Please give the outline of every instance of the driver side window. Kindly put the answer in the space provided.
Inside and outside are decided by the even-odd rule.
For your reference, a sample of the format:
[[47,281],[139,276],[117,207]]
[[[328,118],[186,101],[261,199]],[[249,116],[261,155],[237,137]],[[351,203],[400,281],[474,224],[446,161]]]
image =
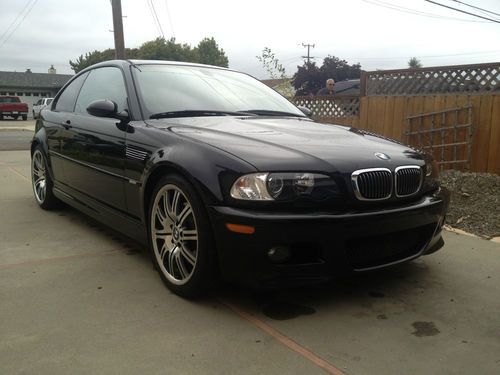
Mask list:
[[119,68],[111,67],[103,67],[91,71],[82,88],[78,97],[75,108],[75,112],[81,114],[89,115],[86,110],[90,103],[96,100],[108,99],[114,101],[118,107],[118,112],[127,109],[127,95],[122,73]]

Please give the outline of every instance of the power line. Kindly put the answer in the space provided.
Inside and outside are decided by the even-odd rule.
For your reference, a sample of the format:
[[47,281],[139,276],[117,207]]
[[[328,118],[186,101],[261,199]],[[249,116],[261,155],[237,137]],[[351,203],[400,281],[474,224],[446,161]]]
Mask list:
[[484,13],[488,13],[493,14],[499,16],[500,16],[500,14],[478,7],[456,0],[450,0],[459,4],[467,6],[474,9],[482,11]]
[[16,17],[12,23],[8,26],[4,32],[0,37],[0,42],[4,37],[7,33],[8,33],[11,28],[18,20],[28,7],[30,3],[33,0],[28,0],[27,2],[21,11]]
[[468,20],[459,18],[451,17],[444,16],[432,13],[424,12],[409,8],[399,6],[399,5],[378,0],[361,0],[361,1],[377,6],[392,10],[401,12],[420,16],[425,17],[438,19],[465,22],[481,23],[485,21],[480,21]]
[[39,0],[34,0],[33,2],[26,12],[23,17],[20,21],[15,27],[6,37],[0,45],[0,47],[1,49],[19,27],[30,13],[33,8],[37,2]]
[[427,2],[443,7],[459,12],[473,16],[479,18],[487,20],[492,22],[499,23],[500,23],[500,21],[498,20],[493,19],[481,16],[477,14],[472,13],[465,11],[452,7],[439,3],[435,2],[431,0],[424,0]]
[[151,5],[153,10],[154,16],[159,27],[161,32],[162,37],[165,38],[163,30],[157,14],[154,4],[153,0],[150,0]]
[[158,32],[164,39],[164,34],[157,16],[156,11],[153,4],[152,0],[146,0],[147,3],[149,8],[154,22]]
[[[421,56],[417,55],[418,58],[441,58],[461,56],[488,55],[493,55],[500,54],[500,50],[495,51],[486,51],[467,53],[452,54],[438,55],[427,55]],[[343,59],[356,60],[377,60],[381,61],[390,60],[407,59],[416,56],[414,55],[410,56],[403,56],[381,57],[356,57],[348,56]],[[320,58],[324,58],[329,56],[319,57]]]
[[174,37],[175,39],[175,33],[173,23],[171,19],[170,11],[169,9],[168,2],[169,1],[165,0],[165,5],[167,13],[168,19],[172,32],[173,39]]

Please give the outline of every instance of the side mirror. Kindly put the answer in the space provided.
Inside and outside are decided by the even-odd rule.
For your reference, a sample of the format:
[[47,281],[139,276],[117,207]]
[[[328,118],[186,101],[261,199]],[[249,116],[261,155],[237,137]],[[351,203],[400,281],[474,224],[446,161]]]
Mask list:
[[311,118],[312,116],[312,112],[309,108],[302,106],[298,106],[298,107],[307,117]]
[[87,112],[92,115],[98,117],[104,117],[115,118],[123,121],[128,119],[129,117],[127,112],[118,112],[116,103],[112,101],[107,99],[98,100],[91,102],[87,108]]

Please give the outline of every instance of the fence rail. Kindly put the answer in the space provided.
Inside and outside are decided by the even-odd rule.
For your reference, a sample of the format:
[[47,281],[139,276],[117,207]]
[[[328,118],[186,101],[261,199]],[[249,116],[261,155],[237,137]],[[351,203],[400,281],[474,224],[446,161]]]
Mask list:
[[302,97],[296,97],[292,99],[295,105],[306,107],[312,111],[313,118],[326,118],[330,117],[339,118],[345,118],[355,116],[359,116],[360,110],[359,104],[360,102],[359,96],[332,96],[334,97],[318,96],[312,98],[306,96]]
[[[500,93],[487,95],[478,93],[471,94],[426,95],[374,96],[351,97],[348,102],[342,102],[340,98],[295,98],[294,102],[298,105],[303,105],[313,110],[313,119],[323,122],[355,127],[404,142],[407,142],[405,131],[414,132],[406,129],[408,118],[422,118],[424,129],[432,129],[433,114],[445,111],[455,111],[470,104],[472,108],[472,121],[474,128],[471,150],[470,163],[470,170],[476,172],[487,172],[500,174]],[[469,123],[467,115],[462,111],[458,111],[458,124],[439,123],[440,131],[453,132],[451,126],[459,125],[457,129],[461,129],[461,124]],[[456,166],[459,160],[466,160],[465,154],[463,158],[453,158],[447,157],[440,161],[448,167]],[[352,102],[356,103],[354,110],[344,110],[342,106]],[[329,109],[328,100],[342,109],[338,112]],[[453,137],[445,137],[447,141],[441,143],[454,143]],[[439,137],[434,137],[437,145]],[[456,160],[448,164],[447,160]],[[428,132],[429,135],[437,132]]]

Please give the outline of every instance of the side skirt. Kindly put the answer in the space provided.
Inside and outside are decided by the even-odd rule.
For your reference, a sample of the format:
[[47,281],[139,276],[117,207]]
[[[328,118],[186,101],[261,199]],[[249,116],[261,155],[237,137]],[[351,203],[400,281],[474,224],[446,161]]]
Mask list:
[[147,231],[143,223],[126,216],[121,213],[116,211],[93,200],[90,202],[88,197],[80,196],[81,194],[74,192],[71,194],[66,191],[61,190],[60,187],[54,187],[53,192],[56,197],[67,204],[111,228],[135,240],[143,245],[147,246],[148,242],[147,235]]

